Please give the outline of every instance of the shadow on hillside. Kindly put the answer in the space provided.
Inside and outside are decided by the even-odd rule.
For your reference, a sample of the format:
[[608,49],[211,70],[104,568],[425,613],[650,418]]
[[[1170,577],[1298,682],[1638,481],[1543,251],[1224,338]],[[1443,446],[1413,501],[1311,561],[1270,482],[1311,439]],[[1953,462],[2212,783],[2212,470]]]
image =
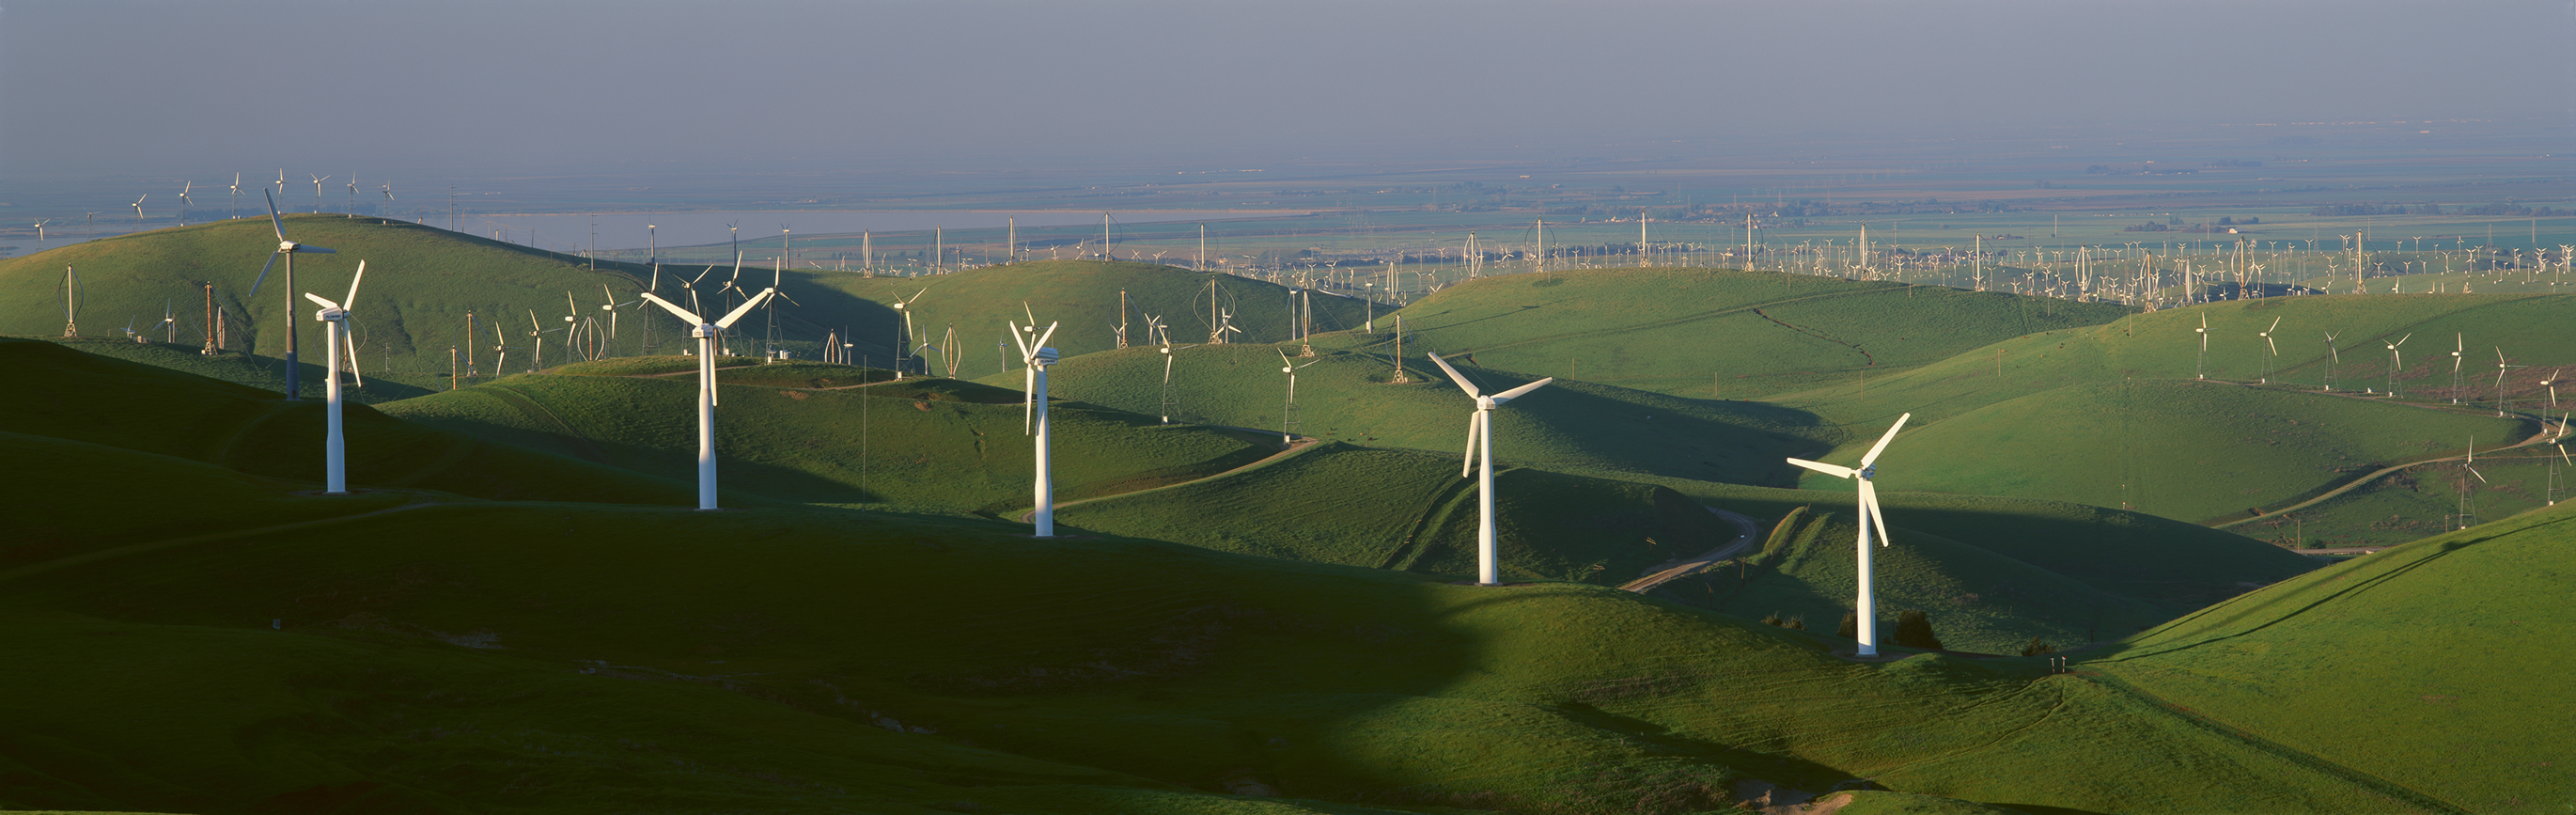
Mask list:
[[[1757,402],[1687,400],[1639,392],[1641,398],[1623,401],[1595,389],[1613,387],[1576,382],[1538,390],[1507,408],[1548,423],[1609,460],[1631,462],[1635,471],[1680,478],[1766,486],[1795,487],[1798,470],[1785,462],[1788,456],[1813,454],[1826,445],[1799,433],[1800,429],[1821,430],[1827,425],[1820,417],[1804,410]],[[1477,379],[1496,380],[1492,388],[1510,387],[1536,378],[1479,368]],[[1658,410],[1651,403],[1669,398],[1672,410]]]

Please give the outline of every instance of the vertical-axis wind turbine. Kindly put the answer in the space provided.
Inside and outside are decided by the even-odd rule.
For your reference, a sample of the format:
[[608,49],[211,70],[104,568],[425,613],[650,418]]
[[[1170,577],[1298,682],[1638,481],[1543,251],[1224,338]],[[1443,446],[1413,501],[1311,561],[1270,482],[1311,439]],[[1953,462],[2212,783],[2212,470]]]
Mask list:
[[1479,570],[1478,585],[1491,586],[1500,584],[1492,457],[1491,452],[1491,412],[1495,408],[1553,382],[1552,376],[1487,396],[1436,353],[1428,357],[1445,372],[1476,403],[1471,417],[1462,478],[1481,463],[1481,469],[1477,469],[1479,501]]
[[[333,254],[335,250],[301,244],[288,239],[283,235],[281,218],[276,209],[273,196],[263,190],[271,213],[273,230],[279,242],[250,291],[244,300],[254,299],[270,268],[281,255],[286,258],[284,285],[290,293],[288,303],[290,315],[294,307],[294,256],[303,253]],[[288,400],[300,399],[300,380],[298,362],[298,331],[292,319],[286,321],[285,394]]]
[[1877,655],[1876,624],[1873,584],[1874,555],[1870,546],[1872,528],[1876,529],[1881,547],[1889,545],[1889,537],[1874,489],[1875,461],[1910,417],[1908,413],[1902,415],[1862,459],[1857,469],[1794,458],[1786,459],[1791,464],[1826,474],[1857,481],[1859,516],[1858,520],[1856,573],[1858,585],[1855,613],[1857,624],[1858,656],[1868,657]]
[[348,326],[348,319],[365,270],[365,260],[358,264],[348,295],[337,303],[307,292],[303,296],[321,307],[315,314],[317,320],[324,323],[326,335],[327,377],[327,402],[325,451],[326,465],[326,494],[337,495],[348,494],[343,430],[343,391],[340,374],[341,358],[346,353],[350,375],[362,387],[364,382],[358,373],[357,355],[353,336]]
[[775,291],[763,290],[716,321],[710,322],[699,315],[648,292],[643,293],[643,298],[657,304],[692,326],[691,336],[698,340],[699,395],[698,402],[698,478],[699,510],[717,510],[716,464],[713,446],[714,408],[718,402],[715,366],[717,336],[753,310]]
[[1060,359],[1057,349],[1045,345],[1059,323],[1052,323],[1041,333],[1033,323],[1025,329],[1034,337],[1024,337],[1020,325],[1010,323],[1012,337],[1023,358],[1027,380],[1024,432],[1033,436],[1034,466],[1033,536],[1041,538],[1053,537],[1053,513],[1051,467],[1051,439],[1047,400],[1047,367]]

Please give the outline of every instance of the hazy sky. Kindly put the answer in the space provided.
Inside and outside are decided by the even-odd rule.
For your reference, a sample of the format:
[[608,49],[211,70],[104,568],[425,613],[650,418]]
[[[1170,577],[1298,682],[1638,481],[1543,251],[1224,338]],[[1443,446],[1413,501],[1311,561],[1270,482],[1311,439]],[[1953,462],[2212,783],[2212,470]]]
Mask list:
[[2576,3],[2567,2],[1451,2],[455,2],[358,2],[48,0],[0,4],[0,178],[273,168],[718,167],[730,162],[797,160],[849,166],[998,159],[1033,165],[1086,158],[1226,164],[1305,156],[1436,156],[1447,150],[1501,151],[1761,139],[1812,131],[2000,133],[2039,125],[2518,117],[2576,123]]

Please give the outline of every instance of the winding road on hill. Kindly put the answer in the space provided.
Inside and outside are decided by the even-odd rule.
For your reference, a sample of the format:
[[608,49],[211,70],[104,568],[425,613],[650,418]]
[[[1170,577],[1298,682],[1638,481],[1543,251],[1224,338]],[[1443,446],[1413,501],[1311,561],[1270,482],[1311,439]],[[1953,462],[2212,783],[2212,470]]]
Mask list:
[[1690,574],[1715,563],[1737,556],[1754,543],[1757,532],[1757,525],[1746,516],[1712,507],[1703,507],[1736,527],[1738,534],[1734,539],[1697,557],[1657,571],[1618,587],[1622,590],[1643,594],[1669,581]]
[[[2281,508],[2262,510],[2258,514],[2221,523],[2209,524],[2211,528],[2222,529],[2307,508],[2347,494],[2391,474],[2420,465],[2466,460],[2467,454],[2455,456],[2438,457],[2388,466],[2367,474],[2313,497]],[[2490,453],[2519,449],[2549,442],[2554,438],[2562,437],[2568,429],[2562,422],[2554,432],[2544,414],[2539,419],[2542,430],[2532,437],[2518,443],[2490,449]]]

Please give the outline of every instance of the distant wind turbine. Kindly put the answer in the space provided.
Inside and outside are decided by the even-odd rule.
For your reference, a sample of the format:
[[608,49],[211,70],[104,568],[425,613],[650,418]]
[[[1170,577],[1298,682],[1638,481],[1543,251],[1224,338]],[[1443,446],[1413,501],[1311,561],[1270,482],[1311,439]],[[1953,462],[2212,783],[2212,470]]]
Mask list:
[[[281,217],[276,210],[273,197],[268,198],[273,230],[279,242],[244,300],[253,299],[271,268],[282,255],[286,259],[284,284],[289,292],[289,314],[293,310],[294,270],[294,255],[308,253],[332,254],[335,250],[301,244],[288,239],[283,234]],[[300,400],[300,379],[298,361],[298,333],[295,322],[289,319],[286,326],[287,344],[285,356],[285,393],[288,400]]]

